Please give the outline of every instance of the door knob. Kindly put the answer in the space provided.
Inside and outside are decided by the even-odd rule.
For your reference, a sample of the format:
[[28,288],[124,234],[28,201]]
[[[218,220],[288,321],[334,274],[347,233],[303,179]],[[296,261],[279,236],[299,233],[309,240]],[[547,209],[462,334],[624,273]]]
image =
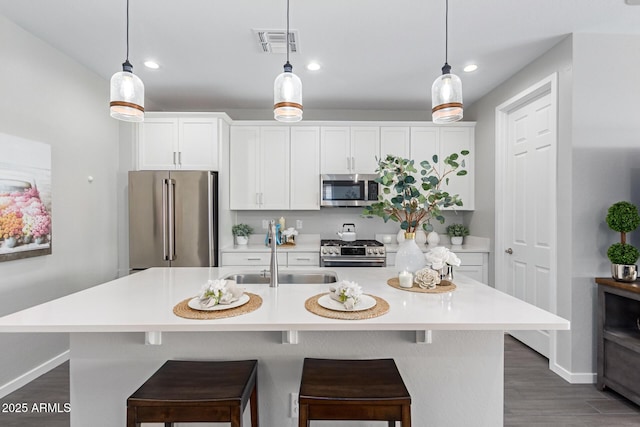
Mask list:
[[514,253],[513,252],[512,248],[509,248],[505,250],[505,253],[510,254],[510,255]]

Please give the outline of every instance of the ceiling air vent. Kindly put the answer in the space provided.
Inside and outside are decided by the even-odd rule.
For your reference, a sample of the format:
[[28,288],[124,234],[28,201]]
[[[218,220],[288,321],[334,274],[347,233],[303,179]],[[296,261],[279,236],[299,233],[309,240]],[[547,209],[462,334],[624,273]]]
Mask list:
[[[286,53],[286,30],[257,30],[253,29],[257,39],[260,51],[264,53],[269,53],[282,54]],[[290,30],[289,35],[290,53],[299,53],[299,39],[297,30]]]

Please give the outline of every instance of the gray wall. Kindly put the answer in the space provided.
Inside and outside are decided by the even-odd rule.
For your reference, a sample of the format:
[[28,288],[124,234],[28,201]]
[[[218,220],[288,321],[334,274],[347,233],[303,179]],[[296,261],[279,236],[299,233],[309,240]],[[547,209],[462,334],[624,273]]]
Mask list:
[[[0,132],[50,144],[52,155],[52,213],[53,255],[0,263],[0,316],[115,278],[117,264],[116,201],[115,182],[118,159],[118,123],[110,118],[108,110],[109,94],[108,83],[1,16],[0,17]],[[11,380],[68,350],[68,336],[64,334],[0,334],[0,389]],[[95,178],[93,184],[87,181],[89,174]]]
[[[557,364],[577,380],[584,381],[595,371],[595,286],[593,277],[610,275],[606,251],[607,246],[616,241],[617,236],[607,228],[604,219],[608,206],[619,200],[631,200],[640,203],[640,190],[633,188],[633,178],[640,175],[635,164],[640,158],[640,123],[635,119],[640,112],[636,99],[640,78],[637,72],[640,62],[637,49],[640,37],[634,36],[590,34],[576,34],[564,40],[465,111],[465,119],[476,120],[476,188],[495,188],[495,108],[503,102],[554,72],[558,73],[559,106],[558,111],[558,236],[558,314],[570,320],[572,325],[571,331],[558,333]],[[470,225],[477,235],[494,238],[494,197],[488,194],[486,198],[477,197],[476,211],[470,214]],[[495,277],[492,265],[490,282]]]

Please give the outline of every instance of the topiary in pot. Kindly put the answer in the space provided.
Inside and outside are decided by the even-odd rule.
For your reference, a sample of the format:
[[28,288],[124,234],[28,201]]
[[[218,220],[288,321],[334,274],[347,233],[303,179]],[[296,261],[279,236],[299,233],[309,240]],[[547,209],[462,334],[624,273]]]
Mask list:
[[635,264],[640,256],[638,249],[631,245],[626,243],[626,234],[636,229],[640,224],[640,216],[636,206],[629,202],[621,201],[612,205],[608,210],[606,221],[608,225],[611,229],[620,233],[620,243],[616,243],[610,246],[607,251],[607,255],[612,264],[612,277],[616,280],[628,282],[635,281],[637,277],[637,267]]

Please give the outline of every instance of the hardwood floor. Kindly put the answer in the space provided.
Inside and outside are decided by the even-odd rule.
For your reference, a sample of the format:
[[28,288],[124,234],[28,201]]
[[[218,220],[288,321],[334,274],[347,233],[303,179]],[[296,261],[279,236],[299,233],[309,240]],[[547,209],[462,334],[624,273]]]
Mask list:
[[548,369],[548,360],[510,336],[505,335],[505,404],[504,427],[615,427],[640,426],[640,407],[609,390],[601,392],[592,384],[570,384]]
[[[640,407],[609,390],[600,393],[592,384],[578,385],[569,384],[548,369],[548,360],[510,336],[505,336],[505,392],[504,427],[640,427]],[[64,412],[64,404],[69,402],[69,366],[67,362],[0,400],[0,427],[69,427],[69,414]],[[9,404],[26,403],[28,409],[27,413],[4,412]],[[46,412],[34,411],[33,403],[37,405],[34,409],[42,409]],[[417,427],[424,427],[420,422],[414,422]],[[41,403],[53,405],[40,408]]]

